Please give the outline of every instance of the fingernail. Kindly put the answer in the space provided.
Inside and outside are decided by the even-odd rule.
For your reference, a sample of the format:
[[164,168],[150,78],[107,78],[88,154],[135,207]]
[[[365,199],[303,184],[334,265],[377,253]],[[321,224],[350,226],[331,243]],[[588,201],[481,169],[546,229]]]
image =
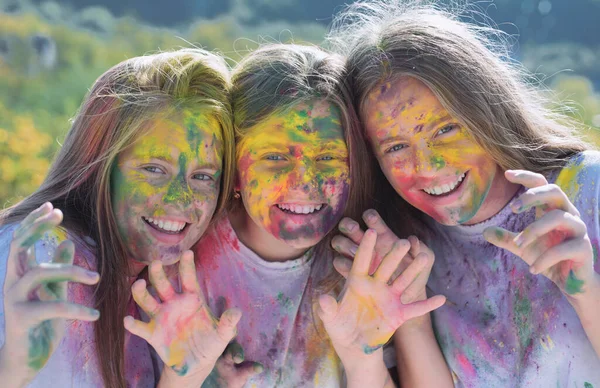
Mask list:
[[346,225],[346,229],[350,232],[354,231],[356,228],[358,224],[355,222],[350,222]]
[[520,246],[524,243],[525,237],[523,233],[519,233],[513,240],[517,247],[522,247]]
[[259,363],[255,363],[253,368],[254,372],[258,373],[262,373],[264,370],[264,369],[263,365]]
[[100,312],[98,310],[94,309],[90,309],[90,314],[95,318],[99,318],[100,316]]
[[349,249],[352,255],[355,255],[357,251],[357,248],[359,247],[352,245],[354,246],[350,247],[350,249]]
[[511,204],[511,208],[514,213],[518,213],[522,211],[523,204],[522,200],[518,199]]
[[86,270],[86,272],[85,272],[87,276],[91,278],[95,278],[99,277],[99,274],[97,272]]
[[376,218],[376,214],[375,216],[374,212],[367,212],[366,217],[368,221],[374,221]]

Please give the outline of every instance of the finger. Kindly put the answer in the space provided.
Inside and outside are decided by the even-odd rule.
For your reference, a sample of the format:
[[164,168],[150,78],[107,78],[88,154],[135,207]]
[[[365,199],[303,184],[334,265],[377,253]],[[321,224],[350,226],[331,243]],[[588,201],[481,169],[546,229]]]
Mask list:
[[237,325],[242,316],[242,311],[237,308],[233,308],[226,310],[221,316],[217,328],[217,332],[222,340],[228,343],[236,336],[237,332]]
[[376,231],[378,235],[382,235],[386,233],[391,233],[391,231],[387,225],[383,220],[377,211],[373,209],[369,209],[363,213],[363,219],[368,227]]
[[160,306],[156,299],[149,293],[147,289],[147,285],[144,279],[139,279],[133,283],[132,288],[132,295],[137,305],[152,319],[158,313]]
[[341,232],[349,239],[356,244],[360,244],[363,237],[364,233],[361,229],[359,223],[350,218],[346,217],[340,221],[338,228]]
[[27,248],[31,247],[42,238],[44,234],[59,225],[63,219],[63,214],[61,210],[57,209],[53,209],[52,211],[36,219],[18,239],[20,246]]
[[573,262],[573,265],[582,265],[587,258],[593,257],[593,251],[591,247],[591,244],[583,239],[572,239],[552,247],[539,256],[530,267],[530,272],[537,275],[563,261],[569,260]]
[[42,263],[37,267],[27,272],[13,287],[14,293],[11,293],[11,298],[16,298],[12,300],[26,300],[31,291],[43,283],[52,283],[68,281],[91,285],[96,284],[99,279],[98,273],[86,270],[78,266],[50,263]]
[[368,276],[369,274],[370,263],[371,263],[376,242],[377,238],[377,235],[375,231],[369,228],[365,233],[356,253],[353,264],[350,274],[362,276]]
[[404,311],[403,317],[404,321],[406,321],[426,314],[444,305],[446,298],[440,294],[435,296],[427,299],[428,300],[414,302],[407,305],[403,305]]
[[49,213],[54,208],[50,202],[46,202],[38,208],[34,210],[25,217],[20,223],[18,227],[14,230],[13,238],[17,239],[25,233],[33,222],[40,217],[45,215]]
[[525,170],[506,170],[505,175],[506,179],[513,183],[519,184],[528,188],[532,188],[547,185],[548,183],[545,177],[541,174]]
[[243,347],[236,341],[231,341],[227,346],[224,352],[223,357],[231,361],[231,363],[239,364],[243,362],[245,358]]
[[69,240],[64,240],[66,241],[61,242],[57,248],[53,256],[52,263],[61,264],[72,265],[74,260],[75,251],[75,247],[73,242]]
[[149,269],[149,278],[150,282],[154,287],[157,291],[158,295],[163,302],[171,300],[175,294],[175,291],[172,286],[165,273],[161,261],[155,260],[150,264]]
[[188,250],[183,253],[179,263],[180,276],[182,287],[183,292],[187,292],[192,293],[197,295],[201,295],[201,292],[195,265],[194,255],[192,251]]
[[350,272],[352,265],[352,260],[349,259],[342,256],[336,256],[333,261],[333,265],[336,270],[340,275],[346,279],[347,279],[348,276]]
[[421,250],[421,246],[420,241],[416,236],[412,235],[410,236],[409,236],[407,240],[409,241],[410,245],[410,251],[409,251],[412,256],[412,257],[416,257],[420,252]]
[[354,258],[355,255],[358,248],[358,245],[348,238],[341,235],[337,235],[332,238],[331,244],[334,249],[339,253],[349,258]]
[[257,362],[245,362],[235,367],[236,371],[236,379],[235,377],[236,382],[239,382],[239,387],[243,387],[250,378],[263,372],[264,368],[263,365]]
[[318,300],[319,306],[318,314],[323,323],[327,324],[335,319],[337,312],[338,307],[337,302],[333,296],[326,294],[324,294],[319,296]]
[[59,318],[86,321],[96,321],[99,317],[99,312],[95,309],[86,307],[81,305],[63,301],[29,301],[16,304],[19,315],[23,322],[29,322],[35,324],[48,320]]
[[153,331],[151,325],[142,321],[134,319],[132,316],[126,316],[123,321],[125,329],[131,333],[137,336],[142,338],[148,342],[149,342],[152,337]]
[[500,248],[505,249],[518,256],[520,251],[514,241],[517,234],[506,230],[500,227],[492,226],[484,229],[483,234],[484,239],[490,243]]
[[406,269],[392,284],[393,289],[398,293],[401,294],[416,279],[423,270],[427,264],[428,260],[428,256],[424,253],[420,253],[414,260]]
[[376,271],[373,276],[378,280],[385,283],[388,283],[392,275],[396,270],[400,264],[405,255],[407,254],[411,247],[411,245],[408,240],[396,240],[393,245],[391,250],[386,254],[381,263]]
[[520,248],[528,245],[542,236],[552,231],[556,230],[562,232],[563,238],[576,237],[587,234],[587,228],[584,222],[578,217],[561,210],[553,210],[546,214],[536,221],[531,224],[514,238],[515,245]]
[[511,208],[514,213],[521,213],[527,211],[533,207],[543,207],[546,209],[559,209],[577,216],[581,216],[576,207],[572,204],[566,195],[559,186],[552,184],[542,186],[533,188],[528,190],[511,204]]

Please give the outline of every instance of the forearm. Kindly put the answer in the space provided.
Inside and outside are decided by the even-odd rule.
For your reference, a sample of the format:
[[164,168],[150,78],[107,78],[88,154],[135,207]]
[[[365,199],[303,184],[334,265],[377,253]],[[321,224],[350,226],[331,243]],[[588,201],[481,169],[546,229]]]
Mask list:
[[575,310],[586,333],[586,334],[599,358],[600,358],[600,274],[595,274],[594,280],[591,282],[583,295],[577,299],[573,298],[570,301]]
[[381,348],[375,352],[360,359],[342,360],[346,374],[347,380],[347,388],[379,387],[386,388],[393,388],[395,385],[387,369],[383,360],[383,353]]
[[452,376],[437,342],[434,335],[429,314],[424,316],[407,322],[398,329],[394,336],[394,343],[396,351],[398,366],[399,379],[401,387],[453,387],[453,383]]

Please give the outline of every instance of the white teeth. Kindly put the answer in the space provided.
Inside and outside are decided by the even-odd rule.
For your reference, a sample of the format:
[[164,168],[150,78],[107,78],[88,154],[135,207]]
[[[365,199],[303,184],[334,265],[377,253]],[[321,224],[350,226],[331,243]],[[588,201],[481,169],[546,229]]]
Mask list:
[[427,194],[434,195],[439,195],[448,193],[455,189],[458,185],[464,178],[466,174],[467,173],[464,173],[459,176],[457,181],[451,184],[445,184],[440,186],[432,187],[434,188],[423,189]]
[[157,227],[157,228],[162,229],[166,231],[173,232],[178,232],[182,230],[185,226],[187,224],[184,222],[170,221],[166,221],[158,220],[151,218],[147,218],[143,218]]
[[278,204],[277,206],[282,210],[286,210],[293,213],[298,214],[310,214],[320,210],[321,209],[323,205],[322,204],[318,205],[306,205],[284,204]]

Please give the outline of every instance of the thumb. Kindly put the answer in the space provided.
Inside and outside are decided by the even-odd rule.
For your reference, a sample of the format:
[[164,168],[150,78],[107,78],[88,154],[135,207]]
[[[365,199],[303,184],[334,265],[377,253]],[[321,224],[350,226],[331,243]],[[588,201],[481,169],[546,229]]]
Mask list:
[[236,336],[237,332],[237,324],[241,318],[242,314],[241,310],[237,308],[232,308],[227,310],[222,314],[217,327],[217,331],[219,335],[222,340],[228,343]]
[[325,294],[319,296],[318,300],[320,308],[318,312],[320,319],[326,324],[331,322],[336,316],[338,307],[336,299],[330,295]]

